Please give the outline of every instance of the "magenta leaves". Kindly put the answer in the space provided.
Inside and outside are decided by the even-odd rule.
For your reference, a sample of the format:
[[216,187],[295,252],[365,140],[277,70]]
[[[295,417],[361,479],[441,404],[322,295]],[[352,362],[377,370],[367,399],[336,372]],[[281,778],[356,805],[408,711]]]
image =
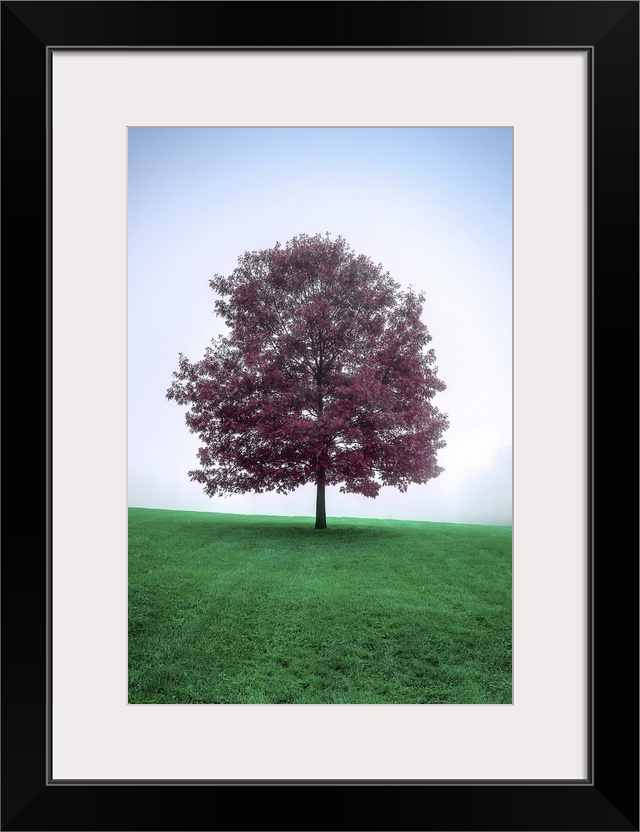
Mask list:
[[434,351],[426,348],[431,339],[421,317],[425,296],[402,288],[367,257],[355,255],[341,236],[333,239],[328,235],[300,235],[281,247],[243,254],[229,277],[216,276],[209,283],[218,296],[214,308],[229,328],[227,334],[214,340],[202,360],[192,363],[182,355],[166,397],[188,407],[186,425],[200,437],[199,468],[188,473],[193,481],[201,483],[209,496],[237,493],[275,491],[285,494],[308,482],[342,486],[340,490],[375,497],[383,484],[405,491],[410,483],[424,483],[442,473],[436,458],[448,420],[431,402],[435,394],[446,387],[437,376]]

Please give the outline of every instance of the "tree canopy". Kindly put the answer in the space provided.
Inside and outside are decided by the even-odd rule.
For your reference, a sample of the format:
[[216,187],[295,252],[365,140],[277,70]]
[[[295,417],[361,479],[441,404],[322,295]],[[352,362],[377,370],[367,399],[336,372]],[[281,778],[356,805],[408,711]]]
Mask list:
[[238,493],[273,491],[285,494],[308,482],[317,485],[316,528],[326,528],[325,485],[341,485],[340,491],[376,497],[383,484],[406,492],[409,483],[424,483],[442,473],[436,457],[449,421],[431,402],[435,394],[446,386],[437,376],[434,349],[425,349],[431,338],[421,316],[425,299],[423,294],[405,290],[365,255],[356,255],[342,237],[302,235],[267,250],[244,252],[230,276],[215,275],[209,284],[216,294],[215,311],[225,321],[228,333],[214,338],[201,360],[191,363],[183,354],[166,397],[188,407],[186,425],[200,437],[199,468],[188,473],[192,481],[200,482],[209,496]]

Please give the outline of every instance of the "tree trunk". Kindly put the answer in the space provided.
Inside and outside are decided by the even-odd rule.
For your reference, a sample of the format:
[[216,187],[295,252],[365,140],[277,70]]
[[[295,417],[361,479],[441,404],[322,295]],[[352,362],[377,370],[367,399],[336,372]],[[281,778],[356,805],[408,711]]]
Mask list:
[[323,468],[318,472],[317,483],[316,508],[316,516],[315,529],[326,529],[325,489],[325,472]]

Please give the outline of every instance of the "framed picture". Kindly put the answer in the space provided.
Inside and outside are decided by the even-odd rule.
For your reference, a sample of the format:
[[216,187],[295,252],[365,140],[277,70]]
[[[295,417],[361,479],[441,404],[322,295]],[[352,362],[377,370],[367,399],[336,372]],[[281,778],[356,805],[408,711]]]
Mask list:
[[[618,518],[636,516],[638,495],[622,487],[621,454],[610,453],[610,419],[620,436],[637,436],[637,388],[611,413],[611,366],[637,379],[638,169],[638,2],[454,3],[2,3],[4,151],[4,267],[10,308],[26,309],[43,330],[45,411],[20,403],[12,427],[46,463],[44,535],[26,532],[27,556],[3,556],[3,829],[385,828],[464,829],[638,829],[637,706],[637,557],[611,556],[629,545]],[[148,261],[143,298],[126,294],[136,236],[133,179],[158,154],[148,131],[236,131],[235,142],[259,129],[286,132],[313,129],[398,131],[507,131],[512,149],[513,239],[513,618],[513,698],[475,699],[329,701],[234,699],[132,699],[127,699],[127,454],[127,407],[133,374],[131,322],[169,316],[167,296],[156,295]],[[33,494],[32,454],[12,467],[12,495]],[[6,377],[7,389],[25,390],[24,361]],[[154,224],[141,247],[164,249]],[[143,209],[151,216],[158,167]],[[619,755],[620,737],[633,746],[632,755]],[[18,233],[37,228],[35,246]],[[380,227],[394,218],[379,210]],[[170,190],[155,197],[178,202]],[[238,802],[247,788],[255,800]]]

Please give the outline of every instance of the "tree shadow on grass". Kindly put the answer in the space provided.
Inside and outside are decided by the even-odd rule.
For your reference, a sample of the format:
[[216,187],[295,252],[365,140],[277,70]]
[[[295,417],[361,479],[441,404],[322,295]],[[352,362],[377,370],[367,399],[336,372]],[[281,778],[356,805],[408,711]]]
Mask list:
[[322,546],[329,542],[335,543],[362,542],[369,540],[394,540],[406,536],[406,528],[384,524],[385,521],[375,521],[369,524],[365,521],[355,523],[340,519],[332,524],[329,520],[326,529],[315,529],[313,518],[272,518],[265,516],[252,517],[244,515],[236,518],[224,514],[223,518],[212,516],[209,522],[193,528],[192,532],[202,535],[203,540],[210,539],[210,535],[257,539],[267,545],[286,540],[291,543],[304,542],[308,544]]

